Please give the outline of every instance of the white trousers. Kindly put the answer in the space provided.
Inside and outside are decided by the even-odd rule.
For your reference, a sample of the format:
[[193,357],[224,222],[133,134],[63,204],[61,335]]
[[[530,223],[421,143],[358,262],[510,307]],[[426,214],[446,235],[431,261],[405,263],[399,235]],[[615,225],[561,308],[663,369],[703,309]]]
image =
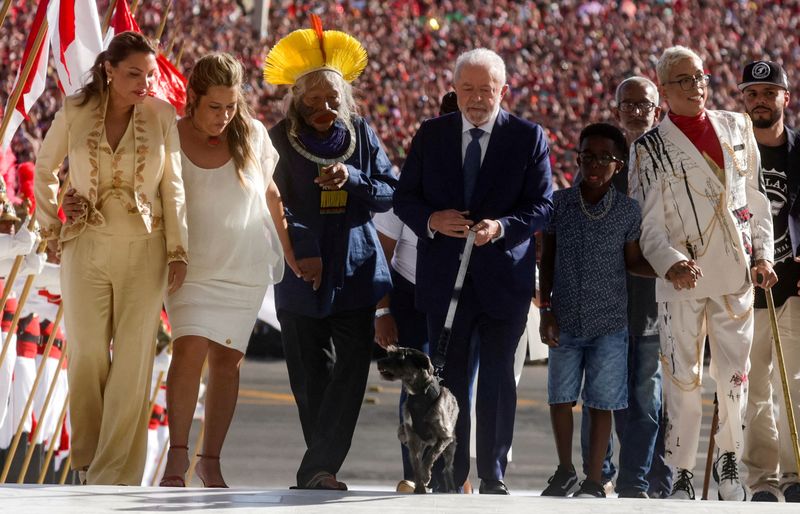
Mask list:
[[[52,394],[46,410],[42,416],[42,411],[47,395],[54,381],[59,379],[61,373],[67,374],[65,370],[58,371],[59,377],[56,377],[56,373],[59,368],[59,358],[49,357],[45,361],[44,371],[35,393],[32,409],[36,420],[40,427],[35,443],[40,444],[45,441],[49,441],[55,431],[60,409],[67,394],[66,390],[62,390],[60,381],[57,382]],[[36,360],[37,372],[43,358],[43,355],[37,355]]]
[[[751,362],[749,395],[745,427],[745,447],[743,459],[748,468],[748,485],[753,489],[767,485],[778,486],[779,473],[797,473],[797,466],[791,442],[781,377],[773,341],[770,318],[767,309],[756,309],[753,344],[750,355]],[[795,296],[789,299],[776,310],[779,331],[789,387],[792,397],[795,420],[800,420],[800,339],[800,297]]]
[[[14,366],[16,359],[16,336],[12,335],[7,352],[2,363],[0,363],[0,427],[2,427],[11,405],[10,400],[12,388],[12,379]],[[0,335],[0,353],[4,345],[7,334],[3,331]]]
[[716,436],[716,445],[723,452],[735,452],[740,459],[743,446],[743,423],[747,397],[749,362],[748,358],[753,337],[752,291],[748,285],[738,293],[717,297],[659,303],[661,348],[663,368],[663,387],[668,419],[665,433],[666,461],[669,465],[689,470],[695,467],[703,412],[701,393],[705,340],[707,335],[712,358],[709,371],[716,384],[716,390],[719,403],[719,427]]

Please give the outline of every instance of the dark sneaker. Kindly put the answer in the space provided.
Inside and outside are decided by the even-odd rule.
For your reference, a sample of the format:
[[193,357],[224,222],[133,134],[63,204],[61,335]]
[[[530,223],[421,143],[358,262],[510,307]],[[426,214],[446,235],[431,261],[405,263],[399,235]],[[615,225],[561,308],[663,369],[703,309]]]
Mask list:
[[582,482],[580,489],[572,497],[586,497],[605,498],[606,494],[602,485],[597,482],[595,482],[587,479]]
[[770,489],[763,489],[757,491],[753,493],[751,500],[753,502],[779,502],[778,496]]
[[575,469],[571,466],[567,468],[559,465],[556,471],[548,480],[548,487],[542,492],[541,496],[559,496],[563,497],[568,496],[572,489],[576,486],[578,479]]
[[632,488],[627,488],[619,491],[618,496],[620,498],[637,498],[646,499],[650,496],[644,491],[640,489]]
[[672,491],[668,497],[669,499],[688,500],[695,500],[695,492],[692,483],[693,473],[685,469],[679,468],[677,469]]
[[797,482],[786,485],[783,489],[783,493],[785,502],[800,502],[800,482]]
[[713,468],[713,478],[718,484],[718,499],[726,501],[747,501],[747,495],[744,486],[739,477],[737,460],[734,452],[725,452],[717,458]]

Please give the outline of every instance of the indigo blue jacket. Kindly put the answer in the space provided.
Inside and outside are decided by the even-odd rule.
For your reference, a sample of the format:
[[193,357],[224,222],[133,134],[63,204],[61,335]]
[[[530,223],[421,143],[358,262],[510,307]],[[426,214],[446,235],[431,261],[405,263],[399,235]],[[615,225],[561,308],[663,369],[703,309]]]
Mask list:
[[322,257],[323,277],[319,290],[313,291],[311,282],[306,282],[287,269],[283,279],[275,288],[276,308],[311,317],[323,318],[336,313],[373,306],[391,289],[390,273],[371,219],[372,212],[383,212],[390,209],[396,180],[391,172],[391,165],[378,137],[362,118],[357,118],[353,124],[357,140],[355,152],[345,162],[350,176],[342,189],[348,192],[346,211],[339,214],[320,214],[321,188],[313,181],[318,175],[318,165],[299,154],[289,143],[286,128],[286,120],[281,121],[269,131],[272,142],[280,156],[274,175],[274,180],[281,194],[289,227],[289,232],[296,258]]

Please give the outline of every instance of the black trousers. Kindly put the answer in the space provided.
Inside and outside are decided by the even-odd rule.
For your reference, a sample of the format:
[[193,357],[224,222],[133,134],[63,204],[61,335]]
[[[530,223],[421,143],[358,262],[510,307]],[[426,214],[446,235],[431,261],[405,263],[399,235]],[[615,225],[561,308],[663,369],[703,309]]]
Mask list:
[[374,336],[374,307],[334,314],[325,318],[312,318],[280,309],[277,313],[281,325],[282,339],[291,387],[296,401],[307,449],[297,472],[297,484],[302,487],[318,472],[338,473],[348,453],[364,396],[371,360]]

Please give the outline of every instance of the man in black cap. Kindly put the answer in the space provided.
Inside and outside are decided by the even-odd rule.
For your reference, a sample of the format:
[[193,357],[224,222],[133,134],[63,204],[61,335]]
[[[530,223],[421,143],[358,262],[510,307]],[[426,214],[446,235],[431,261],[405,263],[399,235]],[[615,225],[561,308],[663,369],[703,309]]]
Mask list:
[[[751,118],[761,157],[761,174],[771,206],[775,244],[774,269],[780,280],[772,289],[782,341],[786,342],[783,348],[790,388],[795,394],[795,417],[799,415],[796,392],[800,389],[800,347],[797,342],[797,329],[800,324],[800,299],[798,292],[800,265],[795,259],[800,233],[789,225],[797,222],[800,206],[797,198],[800,187],[800,152],[795,131],[784,125],[784,110],[790,99],[787,76],[780,64],[770,61],[755,61],[746,66],[739,86],[747,112]],[[757,287],[755,299],[754,337],[751,352],[750,385],[746,419],[744,462],[749,468],[748,486],[753,490],[752,501],[778,501],[782,491],[787,502],[800,502],[800,483],[783,405],[776,423],[773,407],[773,381],[780,396],[780,372],[773,369],[772,332],[764,291]]]

